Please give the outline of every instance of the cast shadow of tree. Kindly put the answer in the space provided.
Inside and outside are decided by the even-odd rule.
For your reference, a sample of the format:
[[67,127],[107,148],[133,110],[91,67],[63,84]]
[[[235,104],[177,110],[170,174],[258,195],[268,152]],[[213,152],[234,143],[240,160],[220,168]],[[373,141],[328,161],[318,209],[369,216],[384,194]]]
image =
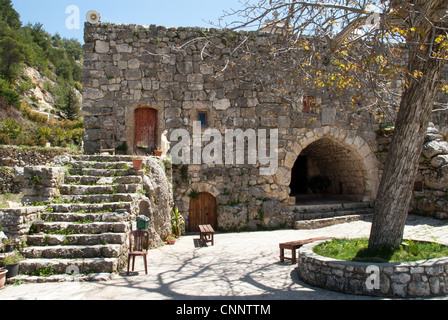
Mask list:
[[[100,283],[104,286],[113,286],[131,288],[135,291],[135,296],[144,296],[149,293],[158,294],[168,299],[181,300],[199,300],[203,299],[222,300],[295,300],[336,299],[343,294],[309,286],[301,281],[295,266],[288,263],[274,262],[266,264],[259,263],[267,256],[250,259],[230,259],[225,262],[225,268],[222,261],[211,261],[205,264],[197,262],[197,251],[190,258],[183,260],[179,258],[179,264],[170,269],[155,275],[156,280],[154,281],[148,277],[136,276],[123,277],[124,282],[116,283]],[[209,281],[215,288],[199,293],[194,287],[199,285],[200,281]],[[365,299],[362,297],[355,297],[347,295],[351,299]],[[188,289],[192,286],[194,290],[189,293]],[[234,273],[235,268],[240,270]]]

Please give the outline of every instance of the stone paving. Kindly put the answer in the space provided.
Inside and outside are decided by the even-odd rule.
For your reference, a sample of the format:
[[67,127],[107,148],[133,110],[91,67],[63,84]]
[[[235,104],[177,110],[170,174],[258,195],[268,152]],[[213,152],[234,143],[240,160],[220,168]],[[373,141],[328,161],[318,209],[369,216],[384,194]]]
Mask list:
[[[216,233],[214,246],[200,247],[198,243],[198,235],[184,235],[174,246],[165,246],[149,251],[149,274],[145,275],[142,259],[137,259],[135,272],[128,276],[120,274],[107,281],[21,284],[17,286],[9,285],[0,292],[0,299],[74,300],[124,300],[128,299],[151,300],[280,300],[370,300],[378,298],[362,296],[346,295],[309,286],[299,280],[294,264],[279,262],[279,243],[289,241],[319,236],[346,237],[362,237],[369,236],[371,221],[356,221],[312,230],[286,230],[234,233]],[[407,237],[436,240],[448,242],[448,222],[410,215],[405,231]]]

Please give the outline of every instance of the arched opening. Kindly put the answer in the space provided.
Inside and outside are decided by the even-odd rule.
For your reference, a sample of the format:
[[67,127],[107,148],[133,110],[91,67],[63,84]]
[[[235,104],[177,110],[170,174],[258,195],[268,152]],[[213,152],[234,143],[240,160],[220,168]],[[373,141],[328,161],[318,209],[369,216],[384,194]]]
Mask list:
[[197,197],[190,200],[188,222],[188,232],[199,232],[199,225],[205,225],[210,224],[215,230],[217,227],[217,200],[213,195],[209,193],[203,192],[204,193],[199,193]]
[[359,201],[364,199],[367,190],[366,185],[366,180],[368,175],[362,157],[354,150],[344,143],[328,137],[324,137],[309,144],[299,155],[292,169],[291,186],[290,184],[291,196],[295,196],[298,201],[301,199],[309,199],[324,198],[342,200]]
[[154,109],[150,108],[139,108],[134,111],[135,126],[134,124],[134,153],[140,155],[144,155],[153,154],[157,148],[158,140],[158,111]]

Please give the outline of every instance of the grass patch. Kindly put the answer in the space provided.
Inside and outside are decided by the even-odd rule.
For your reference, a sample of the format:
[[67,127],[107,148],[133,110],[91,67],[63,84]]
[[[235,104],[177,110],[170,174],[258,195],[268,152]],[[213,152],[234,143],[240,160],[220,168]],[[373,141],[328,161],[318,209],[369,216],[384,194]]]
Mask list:
[[405,240],[398,250],[388,247],[382,247],[375,250],[368,249],[368,239],[333,239],[332,241],[326,242],[314,247],[313,252],[320,255],[340,260],[349,261],[372,262],[405,262],[448,257],[448,247],[437,243]]
[[17,194],[8,193],[4,194],[0,194],[0,208],[7,208],[7,203],[8,201],[20,203],[23,196],[22,194]]

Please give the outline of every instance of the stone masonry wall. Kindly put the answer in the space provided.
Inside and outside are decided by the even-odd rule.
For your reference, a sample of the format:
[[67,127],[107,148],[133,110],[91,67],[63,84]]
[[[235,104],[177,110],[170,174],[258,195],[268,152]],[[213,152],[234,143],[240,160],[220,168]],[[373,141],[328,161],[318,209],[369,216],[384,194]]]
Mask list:
[[[272,53],[283,45],[281,36],[263,33],[231,32],[225,30],[106,24],[92,25],[86,23],[85,30],[83,85],[83,112],[85,124],[84,147],[87,154],[99,153],[102,129],[109,123],[115,123],[116,147],[125,148],[129,154],[134,153],[134,111],[140,108],[152,108],[158,111],[158,138],[166,129],[169,137],[175,129],[184,129],[193,135],[193,122],[199,120],[198,111],[208,112],[208,127],[201,130],[216,129],[223,135],[228,130],[255,130],[259,139],[261,129],[267,130],[267,140],[271,129],[278,129],[278,171],[272,175],[260,175],[261,163],[236,165],[226,164],[198,164],[180,165],[173,168],[176,204],[188,222],[188,218],[191,192],[207,192],[216,197],[218,204],[218,226],[227,229],[255,228],[260,225],[271,227],[289,223],[290,217],[281,213],[289,208],[291,170],[303,149],[313,158],[322,160],[316,162],[321,174],[330,176],[332,181],[331,192],[350,196],[356,200],[375,200],[382,165],[376,155],[378,148],[376,131],[379,127],[372,115],[356,112],[352,106],[350,94],[341,95],[326,89],[312,89],[300,81],[301,77],[293,74],[290,67],[296,59],[291,55],[278,56],[274,59]],[[315,102],[310,110],[304,109],[304,97],[315,96]],[[363,97],[359,103],[368,103],[368,97]]]
[[[414,297],[428,297],[446,295],[448,288],[448,258],[429,259],[424,261],[395,263],[369,263],[337,260],[317,255],[311,250],[320,242],[316,242],[312,244],[304,245],[300,250],[297,270],[301,280],[309,284],[330,290],[351,294],[370,295],[374,296],[407,298]],[[376,267],[379,278],[372,279],[373,270],[371,266]],[[376,288],[367,286],[367,282],[374,285],[374,281],[380,286]]]

